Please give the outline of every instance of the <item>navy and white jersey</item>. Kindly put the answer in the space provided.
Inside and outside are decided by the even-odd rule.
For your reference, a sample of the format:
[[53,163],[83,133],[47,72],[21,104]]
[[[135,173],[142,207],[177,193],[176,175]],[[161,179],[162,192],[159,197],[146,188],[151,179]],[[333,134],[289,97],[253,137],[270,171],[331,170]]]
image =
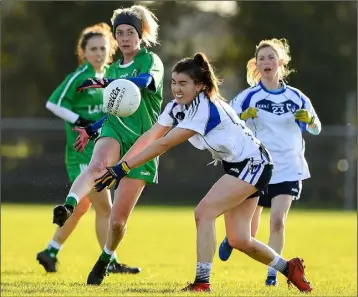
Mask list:
[[254,137],[252,133],[239,118],[233,109],[226,102],[219,100],[211,101],[202,93],[189,105],[180,105],[174,100],[167,104],[163,112],[158,119],[159,125],[171,127],[175,126],[179,128],[188,129],[198,132],[188,140],[196,148],[202,150],[209,150],[214,160],[223,160],[229,162],[240,162],[247,158],[253,158],[266,163],[267,159],[263,160],[259,149],[261,142]]
[[258,85],[247,89],[238,94],[230,103],[238,115],[244,111],[249,107],[254,107],[258,109],[257,118],[251,119],[251,118],[246,121],[247,126],[253,131],[255,136],[262,142],[269,151],[273,159],[274,169],[270,184],[274,184],[289,181],[294,181],[306,179],[310,177],[309,168],[304,156],[305,144],[302,134],[303,131],[310,130],[305,123],[295,121],[294,114],[297,109],[307,109],[310,113],[316,117],[315,122],[320,132],[321,125],[310,100],[299,90],[284,84],[281,90],[274,92],[266,89],[261,82]]

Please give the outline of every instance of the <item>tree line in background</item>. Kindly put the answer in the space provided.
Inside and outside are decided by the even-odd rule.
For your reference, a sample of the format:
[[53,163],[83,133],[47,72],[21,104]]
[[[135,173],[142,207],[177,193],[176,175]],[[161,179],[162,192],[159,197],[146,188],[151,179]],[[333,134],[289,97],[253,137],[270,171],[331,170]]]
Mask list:
[[[291,67],[298,71],[289,77],[288,83],[300,89],[311,98],[323,124],[345,124],[345,100],[348,93],[356,92],[357,72],[357,2],[265,2],[249,1],[237,2],[237,14],[228,16],[223,16],[215,12],[203,12],[191,2],[167,1],[145,4],[155,13],[159,20],[161,45],[152,49],[162,58],[165,68],[165,100],[170,100],[170,69],[176,61],[197,51],[204,51],[213,61],[218,73],[225,79],[221,90],[228,100],[246,87],[246,63],[253,55],[256,46],[260,40],[275,37],[288,39],[291,46],[292,60]],[[77,67],[75,52],[77,38],[84,27],[102,21],[109,23],[114,9],[133,5],[130,1],[112,2],[103,1],[47,2],[14,2],[3,5],[2,12],[1,52],[2,82],[2,117],[52,117],[43,105],[53,90],[65,77]]]

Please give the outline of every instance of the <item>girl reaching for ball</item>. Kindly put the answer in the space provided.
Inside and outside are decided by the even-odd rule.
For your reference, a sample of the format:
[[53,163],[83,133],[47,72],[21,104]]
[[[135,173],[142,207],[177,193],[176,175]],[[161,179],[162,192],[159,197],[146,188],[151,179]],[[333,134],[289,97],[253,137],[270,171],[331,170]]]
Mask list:
[[[53,211],[53,223],[62,226],[75,210],[81,199],[91,192],[94,186],[94,180],[106,172],[106,167],[115,165],[143,133],[150,129],[157,120],[161,110],[164,68],[162,62],[158,56],[145,48],[158,43],[158,25],[156,16],[146,8],[140,5],[135,5],[128,8],[115,10],[111,19],[113,33],[120,49],[122,57],[111,65],[106,74],[106,79],[99,80],[94,78],[87,80],[79,87],[77,91],[85,91],[90,88],[103,88],[113,79],[128,78],[141,87],[141,103],[137,110],[130,116],[121,118],[111,114],[105,119],[99,137],[96,142],[91,160],[87,168],[77,177],[68,193],[64,205],[57,205]],[[120,188],[114,192],[114,201],[111,212],[106,244],[104,246],[101,258],[104,263],[109,264],[113,253],[125,234],[127,220],[143,190],[146,183],[157,183],[157,159],[150,161],[133,171],[123,182]],[[101,284],[98,279],[88,277],[87,284]],[[108,264],[106,270],[97,272],[100,276],[105,274]]]

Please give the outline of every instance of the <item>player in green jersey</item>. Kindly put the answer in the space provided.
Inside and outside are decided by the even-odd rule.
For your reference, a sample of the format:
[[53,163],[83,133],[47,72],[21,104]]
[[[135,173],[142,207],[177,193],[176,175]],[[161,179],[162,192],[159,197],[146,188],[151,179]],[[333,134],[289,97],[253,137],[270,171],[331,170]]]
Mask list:
[[[100,136],[96,142],[92,158],[88,167],[74,182],[67,197],[64,205],[55,206],[53,222],[59,225],[63,224],[71,215],[79,203],[94,187],[94,180],[106,172],[106,167],[114,165],[121,159],[140,136],[150,129],[156,121],[161,110],[163,83],[163,64],[158,56],[145,48],[157,44],[158,28],[157,19],[153,13],[141,5],[135,5],[128,8],[115,10],[112,17],[113,32],[123,57],[111,65],[105,79],[91,79],[86,81],[77,89],[84,91],[104,87],[112,80],[122,78],[130,80],[137,84],[141,89],[141,102],[137,111],[132,115],[124,118],[120,118],[109,114],[102,127]],[[146,184],[157,183],[157,160],[153,160],[133,171],[131,175],[121,181],[120,186],[115,192],[106,244],[100,257],[100,266],[96,263],[87,280],[87,284],[100,284],[110,263],[111,256],[125,234],[127,221]],[[82,129],[81,134],[88,129]]]
[[[108,63],[112,62],[112,58],[118,47],[117,43],[113,37],[110,26],[104,23],[100,23],[90,27],[85,28],[82,32],[78,41],[77,50],[77,54],[80,66],[63,81],[54,91],[47,102],[46,107],[57,116],[65,120],[66,140],[65,163],[70,182],[73,183],[76,178],[89,164],[95,144],[94,139],[90,139],[85,149],[81,154],[74,149],[73,144],[77,136],[77,132],[72,130],[76,126],[85,126],[98,120],[106,114],[103,108],[102,89],[90,89],[85,92],[80,93],[76,92],[76,88],[85,80],[91,77],[101,78],[107,75],[108,71]],[[47,248],[37,254],[37,259],[47,272],[57,272],[57,255],[63,244],[75,228],[80,219],[88,210],[92,203],[96,213],[96,236],[102,248],[105,244],[108,228],[111,205],[111,199],[110,194],[108,191],[99,196],[95,191],[85,195],[69,220],[62,227],[58,227]],[[114,255],[111,265],[113,268],[111,272],[139,272],[139,268],[131,268],[125,265],[119,264]]]

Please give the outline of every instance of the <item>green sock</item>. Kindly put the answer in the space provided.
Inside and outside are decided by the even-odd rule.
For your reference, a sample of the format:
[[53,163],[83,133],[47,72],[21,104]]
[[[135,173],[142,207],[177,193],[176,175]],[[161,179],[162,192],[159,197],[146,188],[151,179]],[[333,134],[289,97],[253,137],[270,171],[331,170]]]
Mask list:
[[65,205],[69,205],[73,207],[74,208],[76,207],[78,203],[77,204],[77,200],[72,196],[67,196],[65,201]]
[[110,254],[108,254],[103,250],[100,256],[100,260],[103,262],[108,264],[109,263],[110,263],[112,255]]
[[56,258],[57,254],[58,254],[59,250],[53,247],[50,247],[45,250],[46,254],[47,254],[52,258]]

